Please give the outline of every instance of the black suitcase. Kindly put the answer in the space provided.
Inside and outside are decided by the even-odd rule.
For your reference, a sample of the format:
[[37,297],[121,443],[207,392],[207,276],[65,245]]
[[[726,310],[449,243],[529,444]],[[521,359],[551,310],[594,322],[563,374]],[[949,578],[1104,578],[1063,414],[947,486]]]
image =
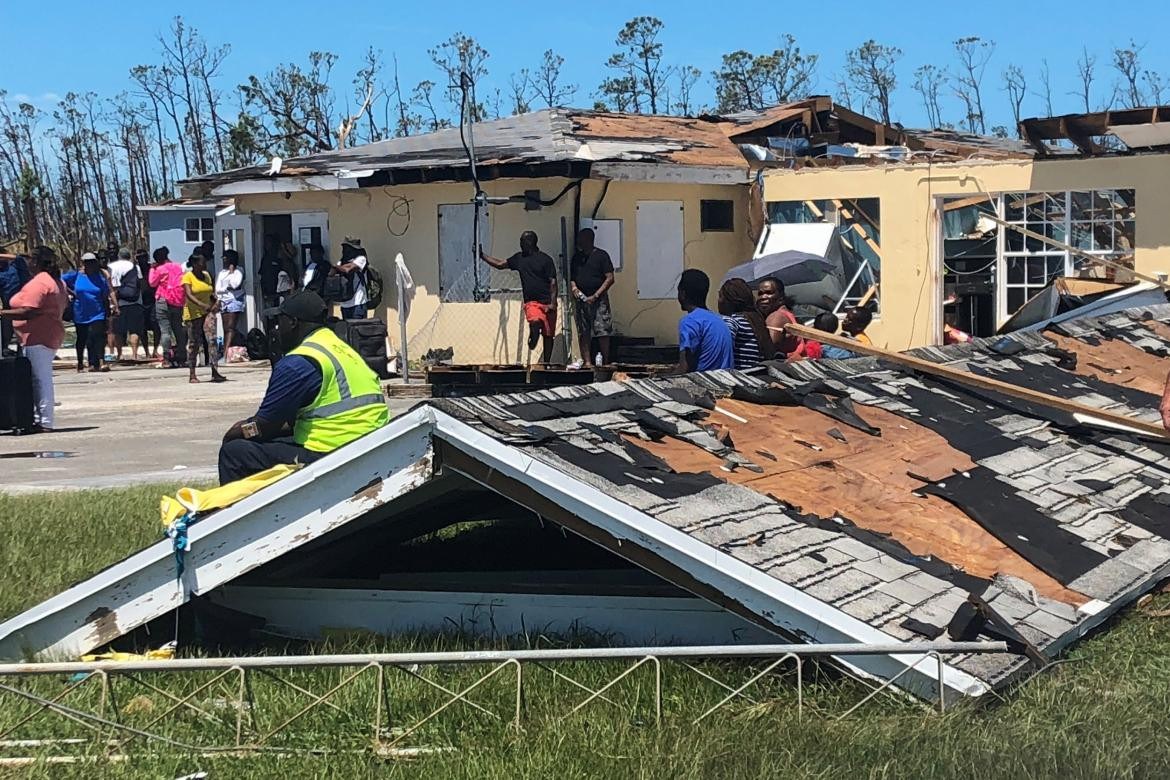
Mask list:
[[368,366],[382,379],[389,378],[387,351],[387,326],[382,320],[381,319],[341,320],[334,324],[334,332],[360,355]]
[[33,410],[34,406],[31,363],[26,356],[0,357],[0,430],[13,432],[18,434],[31,433],[34,427]]

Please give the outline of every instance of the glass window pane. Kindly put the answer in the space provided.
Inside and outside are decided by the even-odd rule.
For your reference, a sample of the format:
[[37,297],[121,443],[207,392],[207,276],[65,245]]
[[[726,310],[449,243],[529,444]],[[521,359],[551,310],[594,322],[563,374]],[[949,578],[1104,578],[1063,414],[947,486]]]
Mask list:
[[202,218],[202,226],[204,230],[212,230],[214,225],[214,218]]
[[1046,282],[1046,269],[1045,258],[1028,258],[1026,262],[1026,280],[1026,284],[1043,286]]
[[1014,287],[1007,290],[1007,306],[1009,315],[1014,313],[1027,301],[1027,294],[1024,288]]
[[1007,280],[1008,284],[1022,284],[1025,279],[1025,268],[1026,258],[1016,257],[1010,257],[1006,259],[1007,273]]
[[1009,193],[1004,195],[1005,211],[1005,219],[1012,222],[1022,222],[1024,218],[1022,201],[1024,196],[1019,193]]
[[185,239],[186,243],[198,243],[200,242],[198,230],[192,230],[188,229],[190,230],[185,230]]

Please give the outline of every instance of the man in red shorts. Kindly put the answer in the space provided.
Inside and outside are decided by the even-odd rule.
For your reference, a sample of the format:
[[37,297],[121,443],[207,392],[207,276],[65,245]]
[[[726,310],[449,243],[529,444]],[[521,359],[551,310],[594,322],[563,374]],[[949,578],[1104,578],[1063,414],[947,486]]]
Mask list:
[[524,304],[524,315],[529,327],[528,345],[530,350],[535,348],[539,340],[543,339],[542,361],[548,363],[551,358],[557,313],[557,284],[555,264],[551,257],[539,250],[537,235],[531,231],[525,231],[520,238],[520,251],[505,260],[492,257],[480,250],[481,260],[498,269],[510,269],[519,272]]

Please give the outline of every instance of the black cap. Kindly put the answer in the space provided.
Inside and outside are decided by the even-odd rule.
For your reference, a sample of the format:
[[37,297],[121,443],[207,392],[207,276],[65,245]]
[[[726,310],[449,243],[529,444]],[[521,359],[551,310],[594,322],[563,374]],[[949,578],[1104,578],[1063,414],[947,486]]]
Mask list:
[[289,317],[299,321],[324,324],[328,313],[328,306],[318,294],[310,290],[302,290],[288,297],[279,307],[279,311]]

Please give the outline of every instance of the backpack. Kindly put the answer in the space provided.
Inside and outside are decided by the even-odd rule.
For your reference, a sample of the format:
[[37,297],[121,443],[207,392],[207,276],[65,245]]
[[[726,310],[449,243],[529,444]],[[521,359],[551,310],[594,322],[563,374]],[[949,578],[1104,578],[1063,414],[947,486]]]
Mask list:
[[340,273],[333,273],[325,277],[322,283],[321,297],[328,303],[343,303],[354,296],[354,285],[351,277]]
[[268,338],[263,331],[257,328],[253,328],[248,333],[246,337],[246,349],[248,356],[251,360],[258,361],[268,359],[269,355],[269,347]]
[[119,285],[116,292],[116,296],[119,302],[133,303],[138,301],[141,292],[139,280],[140,280],[138,268],[135,266],[132,270],[122,275]]
[[368,309],[377,309],[380,305],[383,298],[384,286],[383,278],[372,266],[367,257],[367,265],[365,271],[365,283],[367,295],[367,303],[366,305]]

